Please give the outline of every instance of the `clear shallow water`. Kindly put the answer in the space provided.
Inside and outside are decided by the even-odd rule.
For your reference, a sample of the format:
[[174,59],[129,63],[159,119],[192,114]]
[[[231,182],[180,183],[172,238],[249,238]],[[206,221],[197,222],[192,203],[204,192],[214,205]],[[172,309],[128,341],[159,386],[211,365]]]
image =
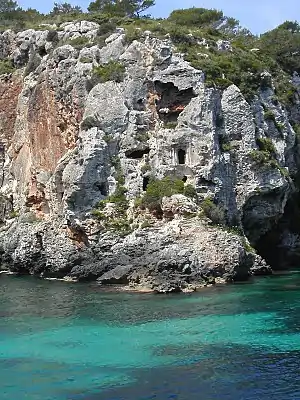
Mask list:
[[238,285],[210,289],[191,295],[162,296],[104,292],[94,285],[71,284],[0,275],[0,400],[50,400],[203,400],[219,399],[238,400],[279,400],[300,399],[300,271],[293,271],[280,276],[262,278],[250,284]]

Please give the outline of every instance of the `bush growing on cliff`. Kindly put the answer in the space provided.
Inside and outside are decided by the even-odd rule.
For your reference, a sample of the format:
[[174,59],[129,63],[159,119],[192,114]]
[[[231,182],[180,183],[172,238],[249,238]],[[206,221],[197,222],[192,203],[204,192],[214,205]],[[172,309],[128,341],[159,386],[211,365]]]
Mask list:
[[1,0],[0,3],[0,13],[8,13],[13,12],[17,10],[18,6],[17,2],[12,0]]
[[94,67],[92,71],[92,79],[96,85],[96,83],[104,83],[108,81],[114,81],[118,83],[122,82],[124,80],[125,72],[125,66],[122,64],[116,61],[110,61],[109,63],[101,65],[97,67]]
[[266,167],[277,168],[279,167],[278,163],[271,153],[269,151],[259,150],[253,150],[250,154],[250,156],[255,163]]
[[184,183],[182,180],[170,177],[166,177],[161,180],[154,180],[156,179],[151,180],[147,187],[146,192],[141,200],[141,207],[147,208],[151,211],[155,211],[159,213],[163,212],[161,211],[161,202],[163,197],[167,196],[171,196],[175,194],[184,194]]
[[276,150],[274,145],[271,139],[266,137],[262,138],[257,138],[256,141],[259,148],[262,152],[266,152],[269,153],[270,156],[274,156],[276,154]]
[[121,0],[123,1],[115,0],[95,0],[94,2],[91,2],[88,8],[89,12],[97,12],[112,15],[135,17],[139,17],[141,13],[142,13],[155,4],[155,0]]
[[213,23],[219,21],[224,17],[223,12],[218,10],[212,9],[199,8],[193,7],[193,8],[178,10],[174,10],[170,15],[168,19],[172,22],[179,25],[190,26],[197,26],[197,27]]
[[0,60],[0,75],[5,74],[13,73],[15,70],[15,69],[11,60]]
[[224,209],[220,206],[216,205],[211,199],[207,198],[206,199],[202,201],[200,205],[203,212],[205,216],[211,220],[213,224],[220,225],[225,225],[226,223],[226,218]]
[[66,3],[57,3],[55,2],[52,10],[50,13],[50,15],[55,16],[65,14],[70,14],[75,15],[83,12],[80,6],[73,6],[69,3],[65,2]]
[[197,199],[197,192],[194,186],[190,184],[188,184],[184,186],[184,190],[183,194],[187,197],[189,197],[195,200]]
[[87,37],[81,36],[73,39],[69,39],[65,44],[68,44],[74,47],[75,49],[80,50],[86,47],[90,44],[90,40]]

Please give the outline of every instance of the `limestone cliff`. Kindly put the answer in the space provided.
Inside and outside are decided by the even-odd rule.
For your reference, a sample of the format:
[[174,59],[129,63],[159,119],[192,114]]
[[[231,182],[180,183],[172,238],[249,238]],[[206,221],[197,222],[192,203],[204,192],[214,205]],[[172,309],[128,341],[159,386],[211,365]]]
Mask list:
[[[300,237],[295,229],[290,228],[297,188],[295,184],[299,166],[299,152],[296,134],[290,121],[297,118],[299,109],[297,101],[290,111],[274,97],[274,89],[271,78],[267,72],[261,78],[269,81],[251,101],[247,101],[238,87],[233,84],[222,90],[206,86],[205,73],[191,66],[168,37],[158,38],[149,31],[141,32],[138,40],[128,41],[124,28],[119,28],[100,45],[95,42],[99,26],[96,22],[81,21],[62,24],[58,29],[19,32],[6,31],[0,35],[0,58],[12,60],[17,71],[0,76],[1,222],[1,245],[2,268],[49,277],[80,279],[99,279],[100,283],[124,283],[135,287],[160,291],[189,290],[210,282],[245,279],[252,273],[269,273],[270,269],[261,256],[269,262],[276,260],[270,254],[280,249],[282,255],[294,257],[300,244]],[[136,199],[141,198],[152,178],[173,177],[196,189],[197,196],[192,200],[181,194],[163,198],[160,215],[139,207]],[[115,201],[101,202],[115,193],[125,186],[127,206],[121,218],[127,229],[115,229],[120,216]],[[222,213],[222,221],[216,225],[201,211],[206,198]],[[232,51],[230,44],[218,42],[221,51]],[[103,79],[105,68],[111,68],[115,74]],[[270,235],[275,232],[277,237],[271,242]]]

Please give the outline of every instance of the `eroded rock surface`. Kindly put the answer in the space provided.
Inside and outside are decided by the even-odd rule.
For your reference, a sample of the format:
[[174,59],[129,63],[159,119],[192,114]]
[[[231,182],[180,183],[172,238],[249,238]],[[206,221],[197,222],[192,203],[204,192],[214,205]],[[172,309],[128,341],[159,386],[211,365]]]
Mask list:
[[[119,29],[107,39],[104,48],[93,43],[99,27],[96,23],[82,21],[63,24],[58,31],[3,32],[0,36],[0,58],[10,58],[18,68],[16,74],[0,76],[0,113],[1,213],[2,224],[0,236],[2,263],[13,271],[49,277],[70,277],[83,280],[98,279],[100,284],[126,284],[131,287],[162,292],[190,290],[215,281],[228,281],[245,279],[252,274],[270,273],[270,268],[264,260],[254,253],[249,243],[262,249],[266,235],[286,216],[286,206],[296,189],[292,179],[299,171],[299,151],[295,133],[289,119],[289,113],[280,102],[274,103],[274,92],[271,85],[249,104],[237,86],[232,85],[223,91],[206,87],[204,74],[189,65],[176,50],[169,38],[159,40],[147,32],[139,39],[127,44],[123,30]],[[144,193],[151,178],[161,179],[167,175],[176,178],[195,188],[198,198],[192,200],[181,194],[162,199],[160,220],[155,219],[151,213],[134,211],[134,200]],[[127,191],[128,208],[126,217],[130,226],[127,236],[111,230],[94,212],[98,203],[118,190],[121,179]],[[228,226],[238,228],[239,234],[211,225],[201,214],[201,201],[208,198],[222,209]],[[112,61],[124,65],[124,78],[97,83],[92,68]],[[273,162],[260,163],[256,160],[262,138],[274,147]],[[297,249],[300,238],[288,228],[282,236],[282,246],[292,242]],[[90,45],[79,49],[66,42],[84,36]],[[230,42],[219,41],[219,51],[233,51]],[[265,108],[272,111],[276,123],[265,118]]]

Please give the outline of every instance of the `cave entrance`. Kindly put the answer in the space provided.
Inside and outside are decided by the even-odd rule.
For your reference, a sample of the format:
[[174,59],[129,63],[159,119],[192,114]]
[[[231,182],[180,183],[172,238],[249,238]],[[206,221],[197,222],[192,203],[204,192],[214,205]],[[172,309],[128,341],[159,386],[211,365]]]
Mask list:
[[150,150],[151,149],[147,148],[143,150],[130,150],[125,153],[126,157],[132,159],[139,159],[143,158],[144,155],[149,154]]
[[190,88],[183,90],[179,90],[172,82],[165,83],[158,81],[154,82],[155,87],[155,91],[158,95],[158,99],[156,102],[156,107],[160,118],[164,123],[177,122],[178,116],[185,108],[189,104],[191,100],[195,95],[192,88]]
[[182,179],[182,180],[184,183],[187,182],[187,176],[184,176]]
[[105,183],[99,183],[99,182],[94,184],[94,190],[96,191],[100,191],[101,195],[106,197],[108,195],[108,191],[107,184]]
[[146,191],[150,181],[150,178],[148,177],[143,177],[143,191]]
[[178,162],[180,165],[184,165],[186,160],[186,151],[182,149],[179,149],[177,154],[178,156]]

